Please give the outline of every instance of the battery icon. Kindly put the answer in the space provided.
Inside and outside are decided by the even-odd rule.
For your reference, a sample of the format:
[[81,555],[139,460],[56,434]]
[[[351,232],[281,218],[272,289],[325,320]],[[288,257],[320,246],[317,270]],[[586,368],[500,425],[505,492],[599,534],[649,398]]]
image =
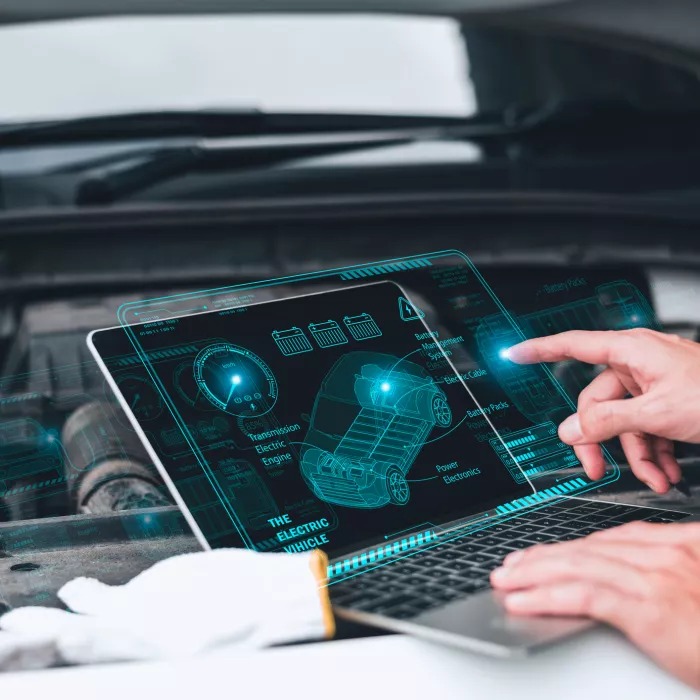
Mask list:
[[367,313],[352,317],[346,316],[344,319],[344,323],[355,340],[360,341],[383,336],[382,332],[377,324],[371,316]]
[[327,322],[315,324],[313,323],[309,325],[309,331],[321,348],[326,348],[345,344],[349,342],[347,337],[337,322],[330,320]]
[[309,352],[313,350],[312,345],[302,330],[298,327],[294,327],[289,329],[280,331],[274,331],[271,335],[283,355],[288,356]]

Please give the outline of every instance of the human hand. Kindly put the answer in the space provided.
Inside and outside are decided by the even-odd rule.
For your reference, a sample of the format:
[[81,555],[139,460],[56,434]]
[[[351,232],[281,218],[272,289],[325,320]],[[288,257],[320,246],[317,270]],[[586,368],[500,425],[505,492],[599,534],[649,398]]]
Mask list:
[[508,612],[517,615],[585,616],[611,625],[622,631],[632,642],[664,668],[688,684],[700,690],[700,524],[665,524],[631,523],[614,529],[599,532],[580,540],[536,547],[511,553],[504,561],[502,567],[493,571],[491,577],[494,588],[506,592],[505,605]]
[[604,475],[606,467],[599,443],[614,437],[619,436],[632,471],[655,492],[664,493],[682,478],[680,467],[674,455],[673,440],[700,443],[700,345],[682,338],[645,329],[599,332],[573,331],[526,341],[510,348],[507,357],[515,363],[526,364],[574,359],[607,367],[578,397],[578,412],[566,419],[558,428],[561,440],[572,445],[588,476],[595,481]]

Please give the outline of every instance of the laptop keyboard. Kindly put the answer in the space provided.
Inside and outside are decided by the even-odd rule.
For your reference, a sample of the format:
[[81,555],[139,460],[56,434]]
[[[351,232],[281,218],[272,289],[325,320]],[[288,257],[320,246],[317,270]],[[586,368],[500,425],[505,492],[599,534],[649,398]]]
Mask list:
[[449,541],[359,575],[329,587],[332,603],[337,607],[402,619],[409,619],[427,611],[436,609],[490,587],[489,575],[510,552],[539,544],[573,540],[632,521],[674,522],[690,516],[685,513],[599,502],[570,500],[532,511],[525,511],[516,517],[467,535],[453,537]]

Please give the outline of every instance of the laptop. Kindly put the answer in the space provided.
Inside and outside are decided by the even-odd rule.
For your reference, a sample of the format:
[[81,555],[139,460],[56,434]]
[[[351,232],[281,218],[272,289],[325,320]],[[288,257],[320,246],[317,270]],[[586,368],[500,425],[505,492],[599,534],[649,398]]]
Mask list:
[[[328,587],[338,617],[499,656],[524,654],[591,626],[582,619],[508,617],[490,586],[489,575],[510,552],[542,543],[571,540],[631,521],[676,522],[690,516],[686,513],[574,497],[580,480],[563,471],[557,487],[540,491],[518,464],[542,456],[541,469],[566,463],[568,447],[557,440],[554,424],[533,426],[497,393],[491,393],[484,368],[458,372],[450,360],[450,345],[456,341],[431,330],[404,290],[394,282],[386,281],[280,300],[96,331],[88,335],[89,348],[203,548],[246,547],[265,552],[301,552],[319,548],[329,556]],[[505,414],[514,428],[503,442],[490,419]]]

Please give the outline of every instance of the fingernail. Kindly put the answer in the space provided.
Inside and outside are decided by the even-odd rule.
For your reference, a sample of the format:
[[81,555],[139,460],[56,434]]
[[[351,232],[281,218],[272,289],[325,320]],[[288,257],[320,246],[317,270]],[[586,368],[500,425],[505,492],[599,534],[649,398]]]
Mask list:
[[506,596],[505,601],[506,606],[511,609],[524,609],[528,607],[529,600],[530,596],[526,593],[514,593]]
[[491,576],[493,580],[497,582],[506,579],[508,576],[508,571],[504,567],[500,567],[495,569],[491,572]]
[[499,354],[502,358],[517,362],[518,360],[519,349],[523,343],[518,343],[514,345],[506,348],[502,349]]
[[503,566],[511,566],[517,564],[524,556],[524,551],[515,551],[505,557],[503,561]]
[[667,481],[662,485],[654,485],[648,484],[650,488],[658,494],[663,495],[667,493],[670,489],[670,485]]
[[561,440],[569,444],[578,443],[583,437],[583,435],[579,415],[576,413],[569,417],[560,424],[558,432]]

